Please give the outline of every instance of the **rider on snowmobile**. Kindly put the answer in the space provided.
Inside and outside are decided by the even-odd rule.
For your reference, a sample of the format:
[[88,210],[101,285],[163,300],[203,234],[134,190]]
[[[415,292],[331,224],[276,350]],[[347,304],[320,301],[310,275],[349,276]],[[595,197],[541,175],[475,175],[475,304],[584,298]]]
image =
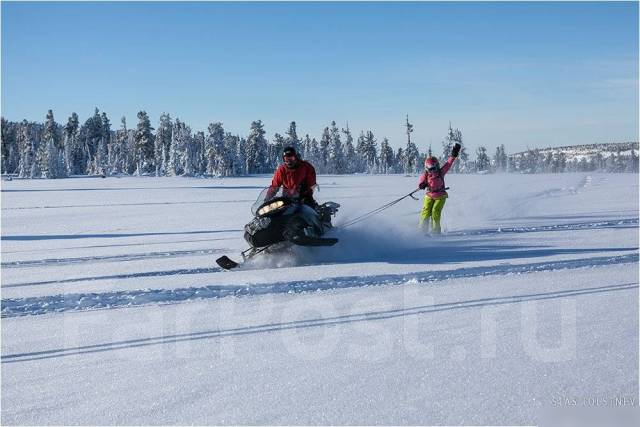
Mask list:
[[276,170],[273,177],[271,185],[271,189],[267,196],[267,200],[277,192],[277,188],[281,187],[294,193],[298,193],[302,202],[315,209],[318,205],[313,196],[313,189],[316,185],[316,175],[315,168],[308,162],[301,159],[294,147],[288,146],[283,151],[283,162]]

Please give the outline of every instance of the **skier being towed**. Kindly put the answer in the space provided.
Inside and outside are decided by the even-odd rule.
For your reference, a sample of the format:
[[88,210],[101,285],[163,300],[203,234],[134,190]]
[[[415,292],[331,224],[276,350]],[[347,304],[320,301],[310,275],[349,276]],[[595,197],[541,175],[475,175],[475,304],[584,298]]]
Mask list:
[[274,196],[280,186],[292,194],[299,194],[301,202],[315,209],[319,206],[313,197],[313,189],[316,185],[316,175],[315,168],[308,162],[301,159],[296,151],[294,147],[286,147],[283,151],[283,162],[276,170],[273,177],[270,190],[267,194],[267,200]]
[[424,232],[428,232],[429,228],[429,224],[431,221],[431,234],[441,234],[441,227],[440,223],[443,209],[448,195],[445,184],[444,177],[451,167],[458,156],[461,148],[460,144],[456,143],[453,148],[450,156],[445,164],[441,167],[436,157],[430,156],[425,159],[425,172],[420,176],[419,185],[419,189],[427,189],[422,210],[420,214],[420,220],[419,225]]

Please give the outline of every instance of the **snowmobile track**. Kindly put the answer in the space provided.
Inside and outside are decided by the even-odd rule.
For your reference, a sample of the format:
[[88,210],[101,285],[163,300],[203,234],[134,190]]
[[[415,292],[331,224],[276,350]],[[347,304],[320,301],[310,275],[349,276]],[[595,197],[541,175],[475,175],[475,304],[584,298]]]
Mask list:
[[217,249],[203,249],[176,251],[163,251],[135,254],[130,254],[103,256],[95,256],[71,258],[54,258],[46,259],[4,262],[1,264],[2,268],[14,268],[35,267],[65,265],[83,263],[116,262],[131,261],[158,258],[170,258],[195,255],[209,255],[229,251],[225,248]]
[[204,299],[213,299],[231,296],[255,296],[269,294],[293,293],[362,287],[369,286],[400,285],[409,281],[431,283],[452,279],[520,274],[623,264],[637,263],[639,259],[638,252],[624,255],[586,258],[511,265],[513,264],[463,268],[439,271],[429,271],[407,274],[390,274],[374,276],[355,276],[335,277],[311,281],[301,281],[281,282],[243,286],[226,286],[222,285],[169,289],[152,289],[98,293],[63,294],[40,297],[2,299],[1,317],[12,317],[53,313],[138,306],[150,304],[175,303],[185,301]]
[[338,324],[387,319],[442,311],[474,308],[492,305],[500,305],[531,301],[562,298],[607,292],[621,291],[638,288],[638,283],[624,283],[624,284],[547,292],[541,293],[477,299],[413,307],[406,307],[381,311],[368,312],[323,318],[300,320],[278,323],[248,326],[236,328],[153,337],[82,346],[3,355],[1,359],[1,363],[14,363],[92,353],[196,340],[220,338],[231,336],[273,332],[301,328],[329,326]]

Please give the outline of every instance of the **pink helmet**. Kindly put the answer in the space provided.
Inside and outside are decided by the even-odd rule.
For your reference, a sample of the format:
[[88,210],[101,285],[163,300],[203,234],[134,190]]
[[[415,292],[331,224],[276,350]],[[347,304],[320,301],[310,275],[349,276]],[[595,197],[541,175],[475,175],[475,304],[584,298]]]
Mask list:
[[438,169],[439,167],[439,163],[437,158],[433,156],[430,156],[425,159],[424,166],[425,164],[425,169],[429,171],[434,171]]

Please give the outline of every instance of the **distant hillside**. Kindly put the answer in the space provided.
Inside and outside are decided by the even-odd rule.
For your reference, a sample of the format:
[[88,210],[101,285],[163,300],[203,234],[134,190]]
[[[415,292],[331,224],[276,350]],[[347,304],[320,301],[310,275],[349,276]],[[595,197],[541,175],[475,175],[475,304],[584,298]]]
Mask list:
[[[550,152],[553,153],[558,153],[562,152],[566,154],[569,161],[571,157],[588,156],[588,157],[597,155],[599,153],[607,158],[610,154],[627,156],[631,155],[631,150],[636,150],[636,155],[639,148],[639,142],[622,142],[620,143],[610,143],[588,144],[577,145],[557,147],[551,147],[539,149],[532,149],[544,155]],[[523,152],[514,153],[509,156],[520,157],[532,150],[528,150]]]
[[509,170],[527,173],[546,172],[585,171],[630,172],[636,172],[638,168],[638,160],[639,142],[623,142],[621,143],[610,143],[590,144],[532,149],[522,152],[514,153],[508,156]]

